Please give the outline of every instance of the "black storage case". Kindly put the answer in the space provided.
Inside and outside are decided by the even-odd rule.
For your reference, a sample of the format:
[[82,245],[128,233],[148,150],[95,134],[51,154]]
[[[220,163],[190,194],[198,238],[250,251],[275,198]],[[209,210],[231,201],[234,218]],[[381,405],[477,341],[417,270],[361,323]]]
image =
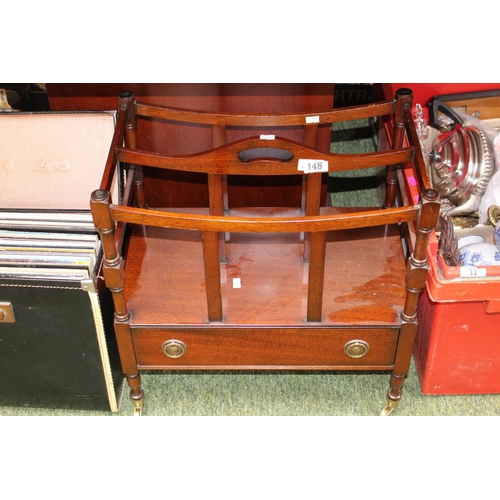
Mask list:
[[[2,381],[0,385],[0,406],[8,406],[108,411],[118,412],[123,391],[124,381],[114,334],[112,300],[100,274],[101,258],[98,253],[96,261],[87,279],[58,279],[56,270],[53,278],[43,273],[39,276],[22,276],[22,264],[16,267],[19,277],[11,277],[4,261],[0,267],[0,314],[0,366]],[[115,113],[14,113],[0,113],[0,140],[4,144],[0,150],[0,225],[4,234],[13,229],[6,215],[15,212],[28,214],[60,211],[61,219],[73,210],[89,211],[90,192],[99,186],[114,128]],[[26,269],[28,275],[34,266],[28,262]],[[118,182],[115,182],[115,196],[118,196]],[[27,231],[38,231],[33,225]],[[44,187],[37,193],[37,186]]]

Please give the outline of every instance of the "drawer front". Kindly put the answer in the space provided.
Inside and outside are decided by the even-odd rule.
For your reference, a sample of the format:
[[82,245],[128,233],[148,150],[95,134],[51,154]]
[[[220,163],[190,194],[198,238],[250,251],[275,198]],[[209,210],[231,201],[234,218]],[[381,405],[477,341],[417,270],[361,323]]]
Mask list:
[[252,367],[313,368],[344,367],[349,368],[390,367],[394,362],[399,330],[367,328],[358,329],[312,328],[208,328],[149,328],[133,330],[133,339],[138,365],[144,368],[151,367],[200,367]]

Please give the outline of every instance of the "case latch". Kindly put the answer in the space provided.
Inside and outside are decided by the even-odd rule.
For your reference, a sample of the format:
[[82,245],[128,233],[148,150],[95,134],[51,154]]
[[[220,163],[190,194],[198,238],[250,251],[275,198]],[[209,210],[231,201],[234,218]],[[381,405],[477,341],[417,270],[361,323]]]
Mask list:
[[13,312],[12,304],[9,302],[0,302],[0,323],[14,323],[15,321],[14,310]]

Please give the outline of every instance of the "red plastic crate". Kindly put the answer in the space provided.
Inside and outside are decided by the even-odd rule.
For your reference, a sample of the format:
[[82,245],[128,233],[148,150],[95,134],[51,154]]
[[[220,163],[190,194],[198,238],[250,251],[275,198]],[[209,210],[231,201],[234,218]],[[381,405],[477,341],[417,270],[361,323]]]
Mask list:
[[414,349],[414,359],[422,393],[427,395],[462,394],[487,394],[500,393],[500,266],[492,266],[478,269],[483,271],[487,276],[474,278],[457,278],[459,268],[446,266],[441,257],[437,255],[437,238],[433,235],[429,251],[429,273],[425,288],[421,295],[418,308],[419,322]]

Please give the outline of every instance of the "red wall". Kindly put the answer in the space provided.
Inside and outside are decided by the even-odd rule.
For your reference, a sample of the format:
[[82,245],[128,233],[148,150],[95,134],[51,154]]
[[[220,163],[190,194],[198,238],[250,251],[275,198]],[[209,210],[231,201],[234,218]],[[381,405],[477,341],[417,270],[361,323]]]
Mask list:
[[414,95],[414,104],[419,103],[423,107],[426,120],[428,120],[427,108],[427,104],[431,98],[437,95],[459,93],[496,89],[500,89],[500,83],[391,83],[392,87],[394,91],[400,88],[405,87],[411,89]]

